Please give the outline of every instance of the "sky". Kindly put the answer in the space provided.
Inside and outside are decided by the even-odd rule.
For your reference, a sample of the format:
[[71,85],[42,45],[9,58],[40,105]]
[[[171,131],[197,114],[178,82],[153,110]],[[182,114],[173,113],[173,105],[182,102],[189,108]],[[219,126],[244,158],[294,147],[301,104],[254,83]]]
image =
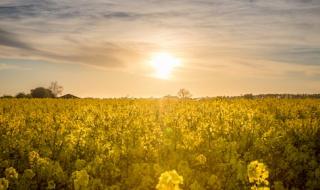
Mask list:
[[[7,94],[14,95],[19,92],[27,93],[33,88],[40,86],[48,87],[51,81],[56,81],[64,87],[64,93],[71,93],[81,97],[160,97],[168,94],[175,95],[180,88],[187,88],[195,97],[208,96],[239,95],[249,93],[257,94],[268,93],[320,93],[320,0],[144,0],[0,0],[0,95]],[[180,65],[171,69],[170,77],[164,78],[156,77],[153,73],[157,72],[151,63],[155,55],[164,52],[179,60]]]

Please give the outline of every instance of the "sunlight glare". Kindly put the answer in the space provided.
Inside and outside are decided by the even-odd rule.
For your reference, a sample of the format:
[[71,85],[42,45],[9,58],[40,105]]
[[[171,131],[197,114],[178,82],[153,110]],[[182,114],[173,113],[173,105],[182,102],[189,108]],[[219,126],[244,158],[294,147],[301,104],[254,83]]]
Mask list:
[[175,67],[177,67],[181,65],[181,61],[177,58],[172,55],[171,54],[162,52],[163,53],[158,53],[153,56],[150,62],[155,71],[154,76],[154,77],[162,79],[169,79],[172,72]]

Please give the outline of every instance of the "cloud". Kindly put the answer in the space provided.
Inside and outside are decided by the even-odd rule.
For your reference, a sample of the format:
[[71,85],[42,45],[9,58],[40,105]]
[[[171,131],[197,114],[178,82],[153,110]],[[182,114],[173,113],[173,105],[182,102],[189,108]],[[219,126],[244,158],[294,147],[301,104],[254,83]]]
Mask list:
[[270,52],[266,52],[264,56],[265,59],[269,59],[271,60],[278,61],[295,64],[310,65],[315,65],[320,66],[320,47],[295,47],[291,48],[286,48],[284,49],[276,48]]
[[102,44],[87,45],[81,44],[76,47],[72,47],[66,48],[64,54],[56,50],[48,52],[39,52],[39,56],[52,62],[58,62],[77,63],[85,65],[91,65],[97,67],[103,68],[104,67],[108,68],[113,67],[117,68],[126,67],[127,64],[131,62],[136,62],[141,59],[140,52],[134,48],[135,44],[124,43],[126,44],[106,43],[100,43]]
[[31,69],[26,67],[22,67],[18,65],[9,64],[1,63],[0,64],[0,71],[5,70],[31,70]]
[[243,1],[235,0],[197,0],[164,0],[160,1],[148,0],[131,1],[127,0],[112,1],[98,0],[58,0],[54,1],[44,0],[5,0],[0,2],[0,58],[11,58],[39,59],[57,63],[69,63],[90,65],[101,68],[123,68],[134,65],[142,61],[149,52],[161,49],[178,52],[190,59],[193,65],[200,64],[215,68],[217,61],[224,57],[239,58],[244,65],[261,69],[260,65],[255,66],[254,59],[299,65],[320,65],[319,59],[320,39],[320,0],[247,0]]
[[13,33],[6,31],[0,28],[0,46],[6,46],[16,48],[30,50],[34,49],[30,46],[30,45],[21,41],[18,37],[18,36]]
[[4,19],[8,18],[13,19],[23,19],[31,17],[46,17],[49,15],[54,15],[56,10],[57,11],[67,8],[62,4],[47,0],[27,0],[21,1],[12,1],[4,2],[0,3],[0,18]]
[[57,48],[57,47],[46,50],[45,49],[28,51],[21,55],[11,49],[4,51],[0,52],[0,57],[6,58],[7,57],[21,59],[38,60],[42,60],[53,63],[67,63],[76,64],[87,65],[102,69],[107,68],[122,68],[127,67],[127,65],[131,63],[133,64],[141,61],[143,54],[138,50],[140,46],[144,46],[144,44],[139,44],[125,43],[121,44],[117,43],[97,43],[88,45],[81,43],[75,43],[73,44],[67,44],[69,45],[62,48]]

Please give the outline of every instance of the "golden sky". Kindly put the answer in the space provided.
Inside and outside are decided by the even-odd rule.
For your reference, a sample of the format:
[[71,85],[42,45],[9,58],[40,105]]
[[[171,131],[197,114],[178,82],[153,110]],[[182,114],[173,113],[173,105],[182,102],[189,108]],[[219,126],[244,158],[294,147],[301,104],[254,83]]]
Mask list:
[[187,88],[196,96],[236,95],[248,93],[320,93],[320,1],[316,0],[182,0],[115,0],[3,0],[0,3],[0,94],[14,94],[21,91],[27,92],[37,86],[48,86],[51,81],[57,81],[65,87],[65,93],[71,93],[83,97],[119,97],[124,96],[147,97],[152,96],[157,97],[169,94],[175,94],[181,88]]

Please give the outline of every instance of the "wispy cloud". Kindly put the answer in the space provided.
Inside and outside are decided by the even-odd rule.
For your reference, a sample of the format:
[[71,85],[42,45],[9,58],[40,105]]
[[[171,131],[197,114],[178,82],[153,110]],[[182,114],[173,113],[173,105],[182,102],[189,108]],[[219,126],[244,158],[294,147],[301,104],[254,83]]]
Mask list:
[[0,57],[9,58],[40,59],[53,62],[83,64],[109,68],[132,66],[143,59],[143,55],[158,49],[170,49],[186,56],[193,65],[203,63],[209,68],[215,66],[214,62],[222,57],[243,59],[239,62],[255,65],[252,60],[256,59],[281,63],[320,66],[319,56],[320,42],[320,1],[316,0],[246,0],[242,1],[234,0],[183,0],[164,0],[160,1],[146,0],[131,1],[127,0],[111,1],[93,0],[89,1],[85,0],[5,0],[0,2]]
[[23,67],[16,65],[1,63],[0,64],[0,71],[5,70],[31,70],[31,68]]
[[6,31],[0,28],[0,46],[6,46],[20,49],[24,49],[31,50],[33,49],[29,44],[25,43],[18,38],[18,36],[13,33]]

